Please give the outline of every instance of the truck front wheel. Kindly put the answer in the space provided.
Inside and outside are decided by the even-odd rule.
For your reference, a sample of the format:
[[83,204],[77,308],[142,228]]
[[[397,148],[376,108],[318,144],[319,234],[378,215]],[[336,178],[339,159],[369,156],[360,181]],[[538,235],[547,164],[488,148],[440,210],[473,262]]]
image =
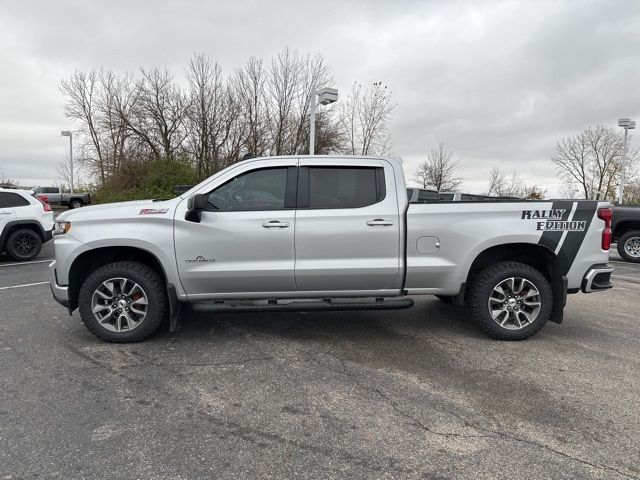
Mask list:
[[475,278],[470,289],[469,302],[473,318],[487,335],[500,340],[522,340],[530,337],[539,331],[549,319],[552,311],[553,295],[548,280],[536,269],[528,265],[517,262],[500,262],[484,268]]
[[120,261],[108,264],[96,270],[86,279],[79,293],[79,308],[82,321],[91,333],[108,342],[125,343],[141,341],[147,338],[155,332],[165,317],[167,310],[167,297],[161,276],[151,268],[141,263],[130,261]]

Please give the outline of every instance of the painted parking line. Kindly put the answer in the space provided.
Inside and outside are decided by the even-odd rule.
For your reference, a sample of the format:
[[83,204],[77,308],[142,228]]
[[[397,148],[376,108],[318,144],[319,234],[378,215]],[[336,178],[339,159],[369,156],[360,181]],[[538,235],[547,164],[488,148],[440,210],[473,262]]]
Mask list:
[[38,282],[26,284],[10,286],[0,287],[0,290],[14,289],[17,288],[28,287],[42,285],[51,283],[48,281],[44,281],[42,282]]
[[35,261],[23,262],[11,263],[1,264],[0,267],[6,267],[17,266],[35,264],[45,263],[49,263],[53,261],[55,259],[48,259],[44,260],[39,260]]

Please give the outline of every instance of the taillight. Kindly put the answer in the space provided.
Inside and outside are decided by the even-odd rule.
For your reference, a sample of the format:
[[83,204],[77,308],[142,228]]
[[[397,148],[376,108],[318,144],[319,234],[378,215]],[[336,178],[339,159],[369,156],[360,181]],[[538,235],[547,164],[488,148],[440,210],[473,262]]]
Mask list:
[[40,196],[35,196],[35,197],[43,206],[45,212],[49,212],[53,210],[51,209],[50,205],[45,201],[49,198],[48,197],[44,197],[44,201]]
[[611,223],[612,217],[612,209],[608,207],[606,208],[600,208],[598,211],[598,218],[605,221],[605,227],[602,233],[601,245],[603,250],[609,250],[611,245],[612,237]]

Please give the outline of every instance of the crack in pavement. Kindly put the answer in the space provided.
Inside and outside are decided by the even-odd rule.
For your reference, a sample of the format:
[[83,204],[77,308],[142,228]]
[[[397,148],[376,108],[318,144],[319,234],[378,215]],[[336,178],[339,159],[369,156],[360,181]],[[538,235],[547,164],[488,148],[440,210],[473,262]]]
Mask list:
[[432,434],[447,437],[476,438],[498,438],[507,439],[544,449],[550,452],[564,457],[587,466],[597,469],[614,472],[627,478],[636,479],[640,479],[638,476],[624,472],[615,467],[607,465],[596,464],[583,459],[558,450],[548,445],[514,435],[503,431],[495,430],[477,425],[453,411],[446,410],[447,413],[461,421],[465,426],[481,432],[487,433],[489,435],[474,435],[439,432],[425,425],[418,419],[401,409],[397,403],[376,387],[364,386],[354,374],[347,371],[347,366],[344,360],[332,353],[328,352],[321,353],[338,361],[342,365],[342,370],[335,369],[313,358],[311,360],[322,367],[334,372],[348,377],[362,389],[375,393],[387,403],[392,409],[405,418],[411,421],[412,424]]

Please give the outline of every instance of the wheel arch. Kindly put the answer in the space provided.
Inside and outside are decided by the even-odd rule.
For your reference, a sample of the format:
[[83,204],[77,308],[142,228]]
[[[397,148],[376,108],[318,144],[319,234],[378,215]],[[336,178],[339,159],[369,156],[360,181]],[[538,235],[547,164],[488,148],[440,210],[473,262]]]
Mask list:
[[169,284],[167,275],[163,266],[157,256],[153,253],[140,247],[128,246],[108,246],[95,248],[84,252],[75,258],[69,270],[69,281],[68,285],[69,293],[69,308],[71,312],[78,307],[78,297],[83,282],[91,272],[105,265],[113,262],[126,260],[138,262],[148,266],[158,273],[163,280],[165,287]]
[[44,230],[40,224],[36,221],[30,220],[14,220],[7,222],[3,230],[0,234],[0,250],[4,249],[6,241],[10,234],[14,231],[21,228],[26,228],[32,230],[39,235],[44,244],[46,236]]
[[621,220],[614,226],[613,235],[613,240],[616,241],[623,235],[629,231],[636,230],[640,231],[640,220]]
[[[567,286],[567,281],[562,272],[560,262],[556,254],[546,246],[528,243],[508,243],[489,247],[478,254],[472,263],[467,275],[465,290],[469,288],[476,274],[486,267],[497,262],[506,261],[513,261],[522,263],[530,266],[541,272],[549,282],[553,293],[553,308],[550,320],[559,324],[562,320],[563,309],[566,302]],[[464,296],[467,297],[467,291]]]

